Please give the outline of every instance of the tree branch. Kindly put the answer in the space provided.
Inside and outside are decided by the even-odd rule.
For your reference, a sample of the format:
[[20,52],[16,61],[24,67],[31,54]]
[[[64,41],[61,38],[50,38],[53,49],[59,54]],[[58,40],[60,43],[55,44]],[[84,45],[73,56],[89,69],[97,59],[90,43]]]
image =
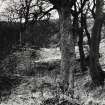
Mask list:
[[44,14],[38,18],[40,20],[41,19],[51,11],[55,9],[53,6],[52,8],[51,8],[48,10],[42,13]]

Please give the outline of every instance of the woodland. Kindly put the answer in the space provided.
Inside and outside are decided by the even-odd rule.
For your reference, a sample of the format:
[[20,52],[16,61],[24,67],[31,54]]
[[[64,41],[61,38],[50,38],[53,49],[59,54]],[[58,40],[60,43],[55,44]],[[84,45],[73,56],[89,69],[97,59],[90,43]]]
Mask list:
[[2,8],[5,3],[5,8],[0,11],[0,105],[105,105],[105,1],[103,0],[16,0],[1,0],[0,8]]

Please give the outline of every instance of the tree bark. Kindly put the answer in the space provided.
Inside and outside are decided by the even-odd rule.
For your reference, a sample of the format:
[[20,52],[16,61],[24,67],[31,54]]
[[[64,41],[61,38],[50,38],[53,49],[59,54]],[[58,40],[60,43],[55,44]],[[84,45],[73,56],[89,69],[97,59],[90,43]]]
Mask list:
[[84,72],[86,69],[85,60],[85,56],[83,48],[83,24],[84,26],[83,21],[83,17],[81,12],[81,26],[79,29],[79,23],[77,22],[79,22],[78,18],[79,20],[78,15],[79,14],[74,14],[73,23],[73,27],[72,32],[73,30],[73,35],[75,42],[76,44],[77,42],[77,40],[76,39],[78,35],[79,37],[78,45],[79,47],[80,61],[81,72]]
[[97,0],[96,3],[96,16],[94,24],[92,31],[91,41],[90,48],[90,73],[92,80],[92,82],[96,85],[102,85],[104,81],[104,77],[102,75],[102,71],[99,61],[99,49],[100,37],[101,31],[103,20],[102,5],[103,7],[102,0]]
[[80,28],[79,35],[79,40],[78,44],[79,48],[80,60],[81,72],[84,72],[86,70],[85,61],[85,56],[83,48],[83,30],[84,29]]
[[71,24],[71,14],[69,9],[65,7],[66,8],[63,8],[59,10],[60,26],[61,42],[61,70],[62,80],[66,82],[67,83],[69,83],[69,87],[72,88],[75,86],[73,85],[74,83],[73,73],[75,65],[75,47],[73,39],[72,29]]
[[89,48],[90,46],[90,42],[91,44],[90,39],[90,32],[89,34],[87,23],[88,25],[86,17],[87,14],[85,14],[83,18],[84,28],[88,41]]

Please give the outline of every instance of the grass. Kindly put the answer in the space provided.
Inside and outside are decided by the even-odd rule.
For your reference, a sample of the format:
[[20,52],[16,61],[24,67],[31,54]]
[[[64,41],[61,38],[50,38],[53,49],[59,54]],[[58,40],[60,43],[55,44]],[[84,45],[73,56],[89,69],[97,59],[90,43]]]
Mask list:
[[[70,102],[72,102],[76,105],[78,104],[81,105],[105,105],[105,87],[102,89],[101,87],[93,88],[92,90],[90,83],[91,79],[88,72],[87,72],[84,74],[82,74],[78,72],[76,72],[74,86],[74,99],[71,98],[65,94],[63,94],[61,90],[59,85],[60,79],[59,71],[60,69],[60,63],[61,55],[59,49],[54,48],[48,49],[44,48],[37,51],[37,52],[30,49],[29,49],[25,51],[18,51],[14,53],[15,56],[17,61],[16,68],[13,69],[17,71],[14,75],[18,75],[17,76],[22,78],[21,82],[20,83],[17,87],[11,89],[11,94],[6,100],[2,99],[4,98],[4,95],[1,99],[3,100],[0,105],[56,105],[54,104],[58,105],[58,103],[59,101],[59,104],[66,105],[70,104]],[[102,54],[102,56],[100,60],[101,64],[105,65],[104,64],[104,48],[102,49],[101,47],[100,51]],[[80,69],[79,66],[78,62],[77,64],[78,68],[76,69]],[[66,101],[62,101],[63,97]],[[36,55],[38,55],[38,58],[36,58]],[[34,58],[33,56],[34,54]]]

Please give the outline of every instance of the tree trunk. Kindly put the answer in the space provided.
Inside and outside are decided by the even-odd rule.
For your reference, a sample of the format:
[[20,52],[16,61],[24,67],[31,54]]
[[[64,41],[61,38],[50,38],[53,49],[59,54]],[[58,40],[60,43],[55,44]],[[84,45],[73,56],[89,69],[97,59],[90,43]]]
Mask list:
[[[86,69],[85,60],[85,56],[83,48],[83,24],[84,26],[83,21],[83,15],[81,12],[81,26],[79,29],[79,22],[78,18],[79,20],[78,13],[75,13],[73,16],[74,16],[73,21],[73,28],[72,28],[74,40],[75,40],[75,43],[77,43],[77,39],[76,41],[77,36],[79,36],[79,40],[78,44],[79,48],[80,60],[81,73],[82,71],[83,73]],[[77,12],[76,7],[75,10]]]
[[69,9],[65,7],[66,8],[63,8],[59,11],[60,25],[61,43],[61,70],[62,80],[66,82],[67,83],[69,83],[70,88],[73,88],[74,87],[73,83],[74,83],[73,73],[75,65],[75,47],[73,39],[72,31],[71,22],[71,14]]
[[80,64],[82,72],[84,72],[86,70],[85,61],[85,56],[83,48],[83,30],[84,29],[80,28],[79,35],[79,40],[78,44],[79,48],[80,60]]
[[96,17],[92,31],[91,41],[90,48],[90,73],[92,80],[95,85],[99,85],[103,84],[104,80],[104,76],[103,78],[101,71],[102,73],[101,65],[100,67],[99,60],[99,47],[100,37],[103,20],[102,7],[103,3],[102,5],[102,0],[97,0],[96,3]]
[[101,77],[100,72],[98,68],[99,66],[100,68],[99,59],[99,39],[100,31],[99,33],[100,29],[98,28],[101,28],[101,25],[99,20],[95,20],[95,23],[93,29],[91,41],[90,50],[90,74],[92,78],[93,83],[98,84],[99,85],[101,81]]
[[85,14],[83,18],[84,29],[88,40],[88,44],[90,48],[90,32],[89,34],[87,23],[88,25],[86,17],[87,14]]
[[83,24],[84,26],[83,21],[83,17],[81,14],[81,26],[79,29],[79,22],[78,24],[79,19],[78,21],[78,15],[76,14],[74,15],[73,24],[73,36],[75,41],[76,39],[76,37],[79,36],[78,46],[79,46],[80,62],[81,71],[84,72],[86,70],[85,61],[85,56],[83,48]]
[[[81,15],[80,22],[81,26],[79,30],[79,42],[78,43],[80,56],[80,64],[82,72],[84,72],[86,70],[85,63],[85,56],[83,48],[83,36],[84,32],[83,34],[84,31],[83,26],[84,28],[83,15],[83,10],[81,10],[81,14],[79,15]],[[84,0],[80,0],[81,6],[82,8],[83,1]]]

